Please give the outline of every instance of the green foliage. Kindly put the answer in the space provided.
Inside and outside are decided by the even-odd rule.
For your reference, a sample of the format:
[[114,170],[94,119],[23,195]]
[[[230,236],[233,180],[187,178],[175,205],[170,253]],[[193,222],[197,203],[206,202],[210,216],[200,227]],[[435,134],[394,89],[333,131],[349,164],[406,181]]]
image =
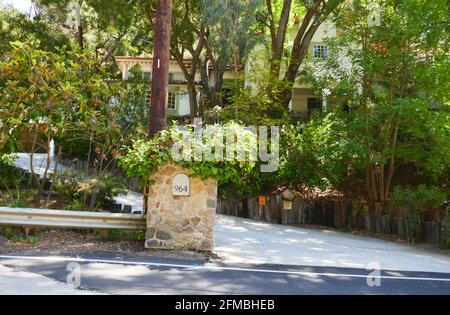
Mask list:
[[[259,73],[258,78],[255,78],[254,86],[237,89],[229,100],[231,104],[227,105],[220,113],[220,120],[225,121],[237,121],[248,126],[281,126],[288,122],[288,113],[280,100],[275,97],[286,87],[286,83],[280,80],[270,79],[270,74]],[[270,80],[270,84],[271,88],[267,88]]]
[[396,186],[394,190],[393,197],[396,204],[401,208],[408,208],[415,211],[420,212],[418,213],[428,210],[430,210],[443,205],[447,198],[446,194],[442,190],[435,186],[429,187],[423,185],[419,185],[416,189],[412,189],[407,187]]
[[[16,189],[11,189],[7,186],[2,187],[0,184],[0,207],[1,206],[16,208],[26,208],[28,207],[28,203],[26,199],[27,195],[28,197],[28,191],[27,193],[21,190],[23,189],[18,187],[19,183],[18,181],[14,182],[15,188]],[[0,179],[0,183],[2,182],[1,177]]]
[[233,55],[238,52],[240,58],[245,58],[251,51],[257,43],[261,41],[261,36],[257,36],[258,28],[257,18],[258,12],[262,12],[262,0],[232,0],[228,1],[216,0],[201,0],[201,20],[209,26],[210,32],[208,39],[209,47],[213,50],[215,55],[219,56],[218,61],[222,66],[226,66],[232,63]]
[[16,230],[7,228],[7,229],[4,230],[2,234],[8,239],[14,242],[19,242],[22,240],[22,236],[20,232]]
[[0,158],[0,189],[4,189],[13,188],[20,184],[22,180],[22,178],[18,176],[17,171],[17,170],[13,165],[13,159],[10,155],[6,155],[2,158]]
[[82,199],[76,199],[72,197],[71,196],[72,200],[66,199],[67,201],[64,208],[67,210],[76,211],[91,211],[90,205],[86,204],[86,202]]
[[0,56],[11,49],[10,42],[21,41],[26,41],[31,37],[38,42],[39,48],[48,51],[55,51],[57,47],[70,46],[70,41],[68,36],[58,31],[51,23],[51,22],[45,19],[39,14],[32,19],[28,18],[28,16],[19,12],[16,9],[0,7]]
[[104,239],[108,241],[116,241],[120,239],[120,238],[124,236],[124,232],[123,232],[119,230],[109,230],[105,233],[107,234],[103,236]]
[[139,17],[148,9],[149,1],[107,0],[85,0],[78,2],[70,0],[37,0],[33,2],[37,9],[39,18],[50,24],[52,28],[70,38],[71,46],[80,48],[77,16],[75,8],[80,4],[80,18],[82,29],[83,41],[83,49],[93,53],[92,58],[98,64],[105,63],[105,66],[111,74],[115,75],[119,73],[116,64],[111,61],[115,53],[120,54],[125,54],[125,51],[129,52],[133,52],[130,48],[137,46],[142,49],[141,45],[147,45],[141,39],[144,35],[148,36],[149,27],[144,28],[139,22]]
[[86,178],[83,174],[76,172],[63,172],[57,179],[54,185],[55,192],[59,194],[67,203],[66,209],[84,211],[96,209],[106,209],[111,206],[114,197],[125,192],[125,187],[117,177],[115,177],[109,173],[103,173],[97,178]]
[[1,231],[1,235],[2,235],[8,239],[13,239],[13,238],[17,239],[21,238],[19,236],[19,234],[15,228],[9,227],[2,227]]
[[[380,103],[373,107],[370,119],[366,118],[362,110],[355,109],[348,113],[337,110],[322,117],[316,117],[307,122],[301,122],[296,125],[287,125],[283,128],[281,140],[282,159],[278,176],[280,181],[286,181],[294,184],[303,183],[310,187],[331,187],[338,188],[347,175],[351,174],[357,178],[364,177],[367,166],[387,164],[394,154],[395,161],[400,165],[414,165],[416,170],[417,182],[430,185],[437,184],[449,190],[450,154],[450,134],[449,113],[442,110],[430,110],[425,102],[420,99],[403,99],[397,101],[394,105]],[[389,144],[391,132],[394,125],[398,127],[398,132],[395,151]]]
[[[84,139],[99,138],[107,134],[120,134],[116,127],[113,111],[109,104],[112,94],[107,85],[104,69],[96,65],[88,55],[61,50],[57,53],[47,52],[37,49],[32,41],[26,44],[18,42],[13,43],[13,50],[6,55],[0,62],[0,104],[2,109],[0,113],[1,127],[0,134],[4,134],[8,130],[8,138],[16,139],[23,133],[45,133],[46,139],[53,138],[58,143],[69,141],[72,134]],[[7,145],[5,140],[2,145]]]
[[407,225],[408,225],[409,235],[410,240],[415,240],[420,236],[421,230],[421,215],[424,211],[433,209],[443,205],[447,199],[447,195],[437,187],[428,187],[424,185],[419,185],[415,190],[407,187],[396,186],[393,193],[393,198],[397,206],[403,209],[405,212],[408,211],[409,213],[405,213]]
[[[402,98],[393,103],[386,103],[380,102],[372,106],[370,117],[366,117],[363,109],[354,109],[348,114],[338,116],[345,118],[343,122],[346,130],[347,139],[354,149],[358,147],[358,159],[353,158],[357,170],[363,171],[369,165],[386,165],[394,154],[397,164],[415,164],[420,181],[424,183],[436,183],[448,185],[445,181],[449,174],[450,168],[449,156],[450,152],[450,135],[449,112],[442,110],[431,110],[425,101],[415,98]],[[396,128],[398,129],[394,151],[392,145],[392,137]]]
[[306,123],[299,123],[296,125],[285,126],[282,135],[282,147],[283,157],[281,162],[279,176],[281,181],[286,181],[292,184],[303,183],[308,187],[337,188],[342,182],[350,168],[357,166],[357,155],[361,156],[363,149],[352,139],[344,119],[335,113],[331,113],[323,117],[314,118]]
[[133,238],[138,241],[145,241],[146,239],[146,231],[144,230],[138,230],[133,232]]
[[5,227],[0,230],[0,235],[2,235],[13,242],[19,242],[26,241],[27,243],[32,245],[37,243],[38,241],[39,243],[40,237],[37,235],[31,235],[25,236],[23,232],[23,229],[19,228],[7,227]]
[[[180,130],[174,126],[158,134],[152,139],[147,141],[139,140],[135,141],[131,147],[125,148],[128,153],[119,157],[119,166],[123,168],[130,177],[139,177],[145,182],[149,183],[149,176],[154,173],[163,165],[167,163],[173,163],[185,168],[190,169],[192,175],[205,179],[210,177],[218,180],[219,184],[223,186],[232,185],[237,194],[246,192],[250,190],[259,188],[258,175],[256,168],[257,163],[248,159],[241,162],[235,159],[231,161],[224,160],[220,161],[204,159],[198,161],[194,158],[194,154],[189,155],[189,159],[177,160],[172,153],[172,148],[177,144],[188,142],[190,149],[199,146],[206,148],[216,144],[224,148],[226,144],[224,136],[222,144],[216,137],[204,137],[202,142],[196,141],[194,135],[194,130],[193,126],[187,126],[185,130],[189,136],[188,140],[185,139],[186,133],[180,133]],[[249,147],[256,144],[256,137],[253,133],[234,123],[228,123],[225,127],[235,133],[243,136],[243,142],[236,141],[231,149],[235,154],[242,151],[249,153]],[[183,155],[192,153],[192,151],[182,149],[180,153]],[[230,151],[230,145],[226,148]]]
[[[448,83],[450,79],[448,52],[449,45],[448,18],[448,4],[446,0],[428,1],[408,0],[404,1],[386,0],[373,1],[357,0],[349,2],[333,19],[341,33],[339,37],[328,41],[330,53],[327,59],[314,62],[304,69],[304,81],[311,83],[318,92],[326,88],[334,95],[344,98],[344,107],[348,114],[345,120],[347,139],[356,149],[357,154],[349,161],[349,170],[365,181],[366,192],[369,200],[384,203],[389,198],[398,166],[416,166],[417,172],[410,177],[415,177],[419,183],[448,187],[450,135],[448,100]],[[368,24],[369,2],[381,5],[380,26]]]
[[116,108],[116,113],[118,117],[118,121],[123,132],[132,135],[136,138],[142,136],[148,132],[150,121],[150,104],[146,102],[146,94],[148,89],[150,89],[150,82],[145,82],[142,69],[138,64],[130,69],[125,91],[123,96]]
[[26,240],[28,244],[35,244],[39,242],[40,238],[40,237],[35,235],[31,235],[27,237]]
[[325,178],[319,175],[311,177],[311,175],[319,174],[320,170],[318,168],[321,162],[318,160],[316,155],[320,154],[317,149],[317,142],[312,139],[307,139],[308,135],[311,136],[311,129],[307,130],[306,126],[299,125],[295,126],[286,126],[283,133],[283,144],[285,148],[286,155],[283,157],[280,170],[280,177],[285,180],[291,183],[301,183],[308,179],[307,185],[314,185],[318,183],[323,186],[328,184],[321,181]]

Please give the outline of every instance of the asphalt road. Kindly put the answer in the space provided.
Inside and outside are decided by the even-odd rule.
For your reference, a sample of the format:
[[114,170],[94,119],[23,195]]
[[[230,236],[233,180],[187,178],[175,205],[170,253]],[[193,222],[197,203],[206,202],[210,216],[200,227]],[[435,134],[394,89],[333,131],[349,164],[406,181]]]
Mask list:
[[380,279],[380,286],[368,287],[367,278],[371,271],[359,269],[315,267],[280,265],[225,265],[218,263],[209,263],[202,260],[189,260],[158,257],[132,256],[118,256],[107,253],[86,253],[73,256],[52,257],[48,256],[20,256],[20,254],[0,254],[0,264],[18,271],[25,271],[39,274],[65,283],[68,275],[67,267],[70,262],[76,262],[80,267],[81,289],[90,290],[108,294],[163,294],[186,295],[229,294],[292,295],[351,294],[450,294],[450,274],[417,272],[381,271],[379,278],[370,278],[374,280]]

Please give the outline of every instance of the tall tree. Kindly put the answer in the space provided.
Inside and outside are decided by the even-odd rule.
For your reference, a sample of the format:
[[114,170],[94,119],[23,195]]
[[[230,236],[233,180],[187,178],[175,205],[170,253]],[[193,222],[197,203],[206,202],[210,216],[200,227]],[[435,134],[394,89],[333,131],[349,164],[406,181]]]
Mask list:
[[[414,163],[418,171],[425,169],[428,174],[422,174],[422,177],[439,174],[449,174],[441,160],[448,160],[448,143],[449,135],[448,116],[449,46],[448,3],[444,0],[429,1],[413,0],[385,0],[371,1],[375,6],[364,0],[355,0],[338,15],[335,22],[342,31],[342,36],[329,43],[334,45],[326,68],[333,73],[320,75],[328,79],[321,84],[334,90],[339,94],[347,97],[347,109],[354,114],[354,121],[349,122],[349,126],[353,128],[351,136],[363,148],[364,154],[359,163],[364,160],[365,189],[372,206],[379,204],[385,208],[392,192],[394,175],[400,163]],[[372,19],[374,7],[379,25],[373,23]],[[439,125],[444,128],[433,128],[433,124]]]
[[[205,45],[206,53],[201,69],[203,95],[208,96],[205,102],[205,106],[211,108],[219,104],[222,97],[222,90],[224,82],[223,77],[226,70],[231,68],[235,73],[235,83],[239,78],[239,74],[247,57],[254,47],[261,39],[259,32],[257,16],[258,17],[263,8],[263,0],[229,0],[225,1],[213,0],[202,0],[203,4],[203,18],[208,28],[208,37]],[[214,82],[210,85],[210,79],[206,76],[210,67],[214,75]]]
[[[205,47],[206,37],[206,24],[202,21],[200,1],[196,0],[179,0],[175,2],[174,11],[175,16],[173,26],[173,34],[171,42],[171,54],[176,60],[183,73],[187,83],[190,109],[190,114],[196,116],[199,112],[199,106],[197,97],[196,78],[200,64],[200,59]],[[185,59],[187,53],[191,56],[191,60],[188,64]]]
[[71,46],[70,38],[63,33],[62,33],[49,21],[39,14],[36,15],[32,18],[11,8],[4,8],[0,6],[0,55],[12,48],[9,42],[20,41],[27,42],[31,37],[39,42],[38,48],[48,51],[55,51],[56,47],[67,46]]
[[[287,57],[288,61],[286,71],[282,80],[286,82],[286,87],[276,96],[287,108],[292,98],[292,89],[298,74],[299,69],[307,54],[312,38],[320,26],[338,7],[345,0],[319,0],[309,1],[305,0],[300,2],[304,14],[299,28],[295,36],[291,50]],[[271,73],[274,79],[280,79],[281,69],[281,65],[284,54],[286,43],[286,36],[288,29],[290,14],[294,7],[294,2],[290,0],[276,1],[278,0],[266,0],[266,7],[268,19],[268,25],[271,41]],[[279,12],[275,11],[274,7],[281,8]]]
[[98,58],[99,63],[106,63],[111,61],[111,57],[117,50],[124,38],[132,31],[137,18],[139,1],[117,0],[36,0],[36,6],[40,15],[55,25],[55,28],[68,35],[72,35],[75,43],[82,49],[87,49],[95,52]]

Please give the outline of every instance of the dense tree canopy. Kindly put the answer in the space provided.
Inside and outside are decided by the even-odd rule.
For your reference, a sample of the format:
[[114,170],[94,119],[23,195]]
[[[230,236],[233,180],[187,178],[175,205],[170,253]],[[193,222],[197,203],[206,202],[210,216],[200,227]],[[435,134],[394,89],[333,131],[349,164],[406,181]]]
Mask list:
[[[240,187],[241,191],[257,193],[264,187],[271,190],[281,185],[333,188],[367,200],[371,208],[389,209],[396,186],[435,186],[448,193],[450,172],[449,47],[448,4],[446,0],[316,0],[312,1],[300,0],[173,0],[173,30],[170,52],[183,72],[189,94],[190,109],[193,116],[213,117],[215,122],[282,126],[280,168],[269,176],[251,173],[254,191]],[[95,143],[105,142],[103,132],[123,133],[115,145],[129,144],[129,139],[145,137],[141,131],[148,126],[149,114],[141,68],[133,68],[127,84],[117,84],[120,75],[112,57],[116,55],[138,55],[152,52],[156,1],[104,0],[59,1],[36,0],[36,14],[31,18],[13,9],[0,8],[0,141],[2,153],[17,150],[17,134],[26,129],[45,128],[49,138],[78,141],[79,135],[69,130],[90,131]],[[342,100],[342,104],[327,112],[303,119],[291,117],[288,108],[295,83],[308,84],[319,96],[325,91]],[[338,37],[326,39],[329,51],[327,58],[315,61],[307,55],[313,36],[325,22],[336,25]],[[245,66],[256,48],[264,50],[252,84],[244,85]],[[233,96],[226,99],[227,105],[222,108],[225,74],[229,75],[227,89],[234,87]],[[91,145],[85,143],[81,155],[88,154]]]

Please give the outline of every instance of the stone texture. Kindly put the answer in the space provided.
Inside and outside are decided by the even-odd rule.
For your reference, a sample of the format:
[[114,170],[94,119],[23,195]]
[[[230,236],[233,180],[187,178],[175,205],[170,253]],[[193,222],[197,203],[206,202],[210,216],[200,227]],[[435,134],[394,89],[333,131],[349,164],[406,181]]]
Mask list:
[[[189,171],[178,166],[170,164],[167,164],[150,177],[155,182],[150,191],[147,213],[147,235],[146,248],[180,249],[189,250],[212,251],[214,247],[214,230],[217,195],[217,182],[213,179],[202,180],[196,177],[189,176]],[[172,196],[172,179],[178,174],[187,174],[190,178],[190,196]]]

